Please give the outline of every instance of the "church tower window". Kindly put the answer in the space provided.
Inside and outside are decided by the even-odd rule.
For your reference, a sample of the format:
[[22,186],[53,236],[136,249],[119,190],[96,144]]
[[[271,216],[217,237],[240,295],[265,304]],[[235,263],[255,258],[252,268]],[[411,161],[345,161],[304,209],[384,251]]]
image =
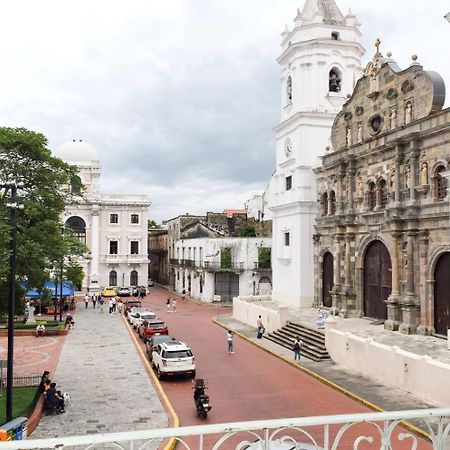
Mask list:
[[327,216],[328,214],[328,195],[326,191],[322,196],[321,201],[322,210],[322,214],[323,216]]
[[336,196],[334,191],[332,191],[330,192],[329,201],[330,205],[329,206],[329,213],[330,215],[334,215],[336,211]]
[[368,201],[368,205],[370,210],[372,210],[375,208],[376,204],[376,190],[375,183],[371,182],[370,184],[369,182]]
[[384,209],[386,207],[387,203],[387,191],[386,182],[383,178],[382,180],[380,180],[378,184],[379,200],[379,204],[380,208]]
[[443,165],[439,165],[436,169],[435,172],[434,181],[435,191],[437,200],[441,201],[445,199],[447,195],[447,183],[446,179],[442,176],[442,173],[445,172],[445,168]]
[[340,92],[341,90],[341,84],[342,82],[340,73],[338,69],[334,68],[330,70],[329,75],[329,92]]
[[287,104],[292,103],[292,77],[290,76],[288,76],[286,84],[286,94]]
[[339,33],[337,32],[332,32],[331,35],[331,39],[334,40],[339,40]]

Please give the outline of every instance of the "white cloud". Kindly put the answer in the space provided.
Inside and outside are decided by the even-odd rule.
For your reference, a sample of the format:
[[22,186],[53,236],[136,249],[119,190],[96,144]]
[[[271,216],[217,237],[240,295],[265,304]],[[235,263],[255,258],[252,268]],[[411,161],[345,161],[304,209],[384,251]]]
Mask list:
[[[227,207],[242,207],[245,200],[266,186],[274,167],[274,149],[272,129],[278,122],[280,110],[279,68],[275,60],[279,53],[280,34],[287,22],[290,26],[297,10],[304,2],[295,0],[238,0],[104,1],[19,0],[3,4],[0,31],[0,50],[3,64],[0,73],[0,103],[1,125],[24,126],[41,131],[48,137],[52,148],[74,138],[81,138],[97,147],[103,168],[102,189],[108,192],[148,193],[152,203],[151,216],[158,221],[187,212],[198,214]],[[382,39],[382,52],[391,51],[401,66],[406,67],[415,52],[425,68],[438,71],[448,83],[450,76],[450,62],[444,50],[450,41],[450,25],[443,17],[450,9],[447,0],[434,0],[425,6],[420,1],[399,2],[380,0],[376,2],[336,1],[345,15],[349,5],[362,23],[363,43],[367,50],[365,63],[373,56],[375,37]]]

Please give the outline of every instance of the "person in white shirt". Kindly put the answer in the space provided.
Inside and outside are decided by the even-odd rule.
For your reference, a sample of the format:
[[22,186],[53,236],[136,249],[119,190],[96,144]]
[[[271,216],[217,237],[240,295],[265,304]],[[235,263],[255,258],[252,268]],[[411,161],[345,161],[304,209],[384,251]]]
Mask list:
[[227,337],[228,353],[234,353],[233,348],[233,338],[234,332],[230,330],[228,330]]

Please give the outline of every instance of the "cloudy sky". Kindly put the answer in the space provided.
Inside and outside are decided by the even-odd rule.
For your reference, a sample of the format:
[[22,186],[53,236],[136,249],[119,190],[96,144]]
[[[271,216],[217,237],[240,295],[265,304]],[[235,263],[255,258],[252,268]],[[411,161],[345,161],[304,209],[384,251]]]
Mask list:
[[[229,208],[242,208],[245,200],[264,190],[274,169],[274,144],[272,128],[279,122],[280,102],[279,67],[275,60],[280,52],[280,35],[286,23],[291,27],[297,8],[303,6],[305,0],[94,0],[63,1],[59,0],[6,0],[0,5],[0,126],[22,126],[45,133],[52,149],[69,140],[82,139],[97,147],[102,167],[102,191],[110,193],[147,193],[152,203],[149,215],[158,222],[187,212],[197,214]],[[439,72],[450,88],[450,60],[447,49],[450,43],[450,24],[442,18],[450,9],[449,0],[379,0],[375,2],[356,0],[336,0],[344,16],[350,6],[359,18],[365,49],[364,65],[373,55],[375,38],[381,37],[383,53],[391,52],[402,68],[408,66],[411,54],[417,54],[424,67]]]

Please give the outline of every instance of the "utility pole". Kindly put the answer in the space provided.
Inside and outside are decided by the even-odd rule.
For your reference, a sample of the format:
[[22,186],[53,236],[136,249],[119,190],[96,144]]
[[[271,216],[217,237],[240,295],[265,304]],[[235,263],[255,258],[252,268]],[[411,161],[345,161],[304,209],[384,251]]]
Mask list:
[[6,417],[7,422],[12,420],[13,410],[13,373],[14,351],[14,314],[15,292],[16,264],[16,248],[17,244],[16,240],[17,230],[17,211],[23,209],[23,205],[17,204],[17,189],[23,187],[23,183],[19,183],[13,181],[8,183],[0,184],[0,188],[10,189],[11,203],[7,203],[6,207],[10,209],[10,243],[9,266],[8,291],[8,302],[7,306],[8,312],[8,345],[7,360]]

